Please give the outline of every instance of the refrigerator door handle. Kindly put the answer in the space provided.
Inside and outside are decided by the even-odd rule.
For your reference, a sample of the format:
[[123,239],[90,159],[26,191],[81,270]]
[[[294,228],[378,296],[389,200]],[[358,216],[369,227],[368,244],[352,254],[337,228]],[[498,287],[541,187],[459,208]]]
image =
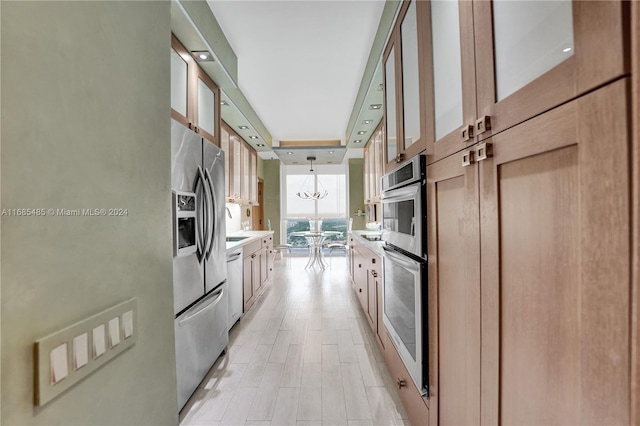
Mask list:
[[194,306],[188,311],[184,315],[186,316],[177,323],[181,327],[185,325],[192,320],[203,313],[212,308],[219,303],[222,298],[224,294],[224,289],[220,288],[217,292],[211,294],[209,298],[202,301]]
[[[200,197],[204,194],[198,194],[198,186],[202,185],[202,192],[206,193],[205,184],[205,177],[201,167],[198,165],[196,177],[194,183],[193,191],[196,195],[196,205],[197,218],[196,220],[197,248],[196,255],[200,264],[205,255],[206,248],[205,234],[207,233],[208,225],[208,221],[206,215],[199,212],[200,206]],[[206,195],[205,200],[206,202]]]
[[205,176],[206,186],[209,192],[210,199],[209,210],[210,208],[209,216],[211,220],[210,225],[207,236],[208,240],[205,251],[206,251],[205,259],[209,259],[212,252],[215,241],[216,230],[217,232],[216,226],[218,223],[217,211],[216,206],[217,202],[213,188],[213,184],[211,176],[209,171],[206,167],[204,170]]

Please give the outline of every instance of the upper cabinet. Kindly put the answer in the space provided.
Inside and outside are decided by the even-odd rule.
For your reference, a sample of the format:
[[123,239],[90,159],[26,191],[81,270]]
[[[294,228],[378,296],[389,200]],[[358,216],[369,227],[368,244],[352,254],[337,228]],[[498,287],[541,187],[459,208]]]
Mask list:
[[[558,1],[435,1],[418,3],[418,22],[425,22],[420,32],[424,51],[423,80],[428,83],[424,87],[427,151],[431,163],[569,101],[629,72],[624,35],[629,3],[616,1]],[[420,15],[421,6],[425,7],[424,15]]]
[[383,152],[384,132],[384,125],[381,123],[372,136],[364,151],[364,197],[365,204],[380,203],[381,185],[380,179],[384,173],[384,161],[382,156]]
[[221,131],[221,146],[225,153],[226,189],[226,198],[227,202],[245,205],[258,205],[257,176],[257,152],[250,146],[224,122],[222,122]]
[[628,47],[625,43],[624,30],[628,25],[630,3],[617,1],[572,1],[565,0],[549,2],[528,1],[524,2],[498,1],[491,2],[473,1],[476,59],[478,119],[474,130],[482,140],[570,100],[629,72]]
[[385,172],[388,172],[404,160],[412,157],[426,148],[424,110],[420,107],[425,104],[424,91],[425,84],[421,81],[420,76],[424,71],[424,61],[423,44],[420,34],[424,27],[424,18],[426,7],[423,2],[412,1],[403,3],[397,22],[394,27],[383,56],[384,72],[386,140],[384,155],[386,163]]
[[194,59],[174,35],[172,35],[171,52],[171,117],[217,145],[221,145],[218,139],[220,124],[220,111],[219,107],[220,94],[219,89],[211,79],[198,65]]

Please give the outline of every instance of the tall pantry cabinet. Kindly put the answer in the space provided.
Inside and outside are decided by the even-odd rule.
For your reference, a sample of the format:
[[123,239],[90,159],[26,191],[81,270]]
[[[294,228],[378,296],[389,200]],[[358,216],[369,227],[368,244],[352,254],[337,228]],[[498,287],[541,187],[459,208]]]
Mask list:
[[630,422],[630,291],[631,287],[630,112],[629,3],[616,1],[560,2],[430,2],[426,12],[424,76],[432,84],[425,88],[424,118],[428,132],[427,147],[429,296],[430,424],[621,424]]

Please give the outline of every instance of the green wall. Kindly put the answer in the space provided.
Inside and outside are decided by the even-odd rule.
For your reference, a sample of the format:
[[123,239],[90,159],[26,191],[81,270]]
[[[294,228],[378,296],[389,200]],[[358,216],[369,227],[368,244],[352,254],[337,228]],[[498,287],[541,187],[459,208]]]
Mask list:
[[263,160],[263,167],[264,191],[264,207],[265,229],[267,229],[267,219],[271,220],[271,227],[274,232],[274,244],[280,244],[280,221],[281,217],[280,212],[280,160]]
[[[2,113],[1,144],[1,205],[3,209],[34,208],[127,208],[126,217],[29,217],[1,216],[1,323],[2,409],[0,421],[3,425],[173,425],[178,424],[175,369],[173,308],[170,167],[170,2],[20,2],[0,1]],[[135,296],[138,300],[137,344],[40,409],[33,406],[33,341]]]
[[351,158],[348,160],[349,170],[349,214],[353,221],[352,229],[365,229],[365,216],[354,216],[354,213],[360,209],[361,211],[365,211],[364,202],[364,188],[363,184],[364,174],[364,160],[357,158]]

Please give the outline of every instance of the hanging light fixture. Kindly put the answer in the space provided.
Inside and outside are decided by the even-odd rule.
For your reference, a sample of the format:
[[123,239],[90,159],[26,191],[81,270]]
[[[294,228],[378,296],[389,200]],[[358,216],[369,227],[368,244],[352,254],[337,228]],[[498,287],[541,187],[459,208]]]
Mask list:
[[[296,194],[299,198],[304,199],[318,200],[323,198],[328,195],[328,191],[324,187],[318,179],[318,185],[323,189],[319,191],[315,191],[315,187],[310,191],[301,191]],[[316,157],[311,155],[312,156],[307,156],[307,160],[309,160],[311,165],[310,168],[310,172],[314,173],[313,166],[313,161],[316,160]],[[307,177],[303,183],[302,188],[308,188],[307,182],[309,181],[309,176],[313,175],[307,175]]]

